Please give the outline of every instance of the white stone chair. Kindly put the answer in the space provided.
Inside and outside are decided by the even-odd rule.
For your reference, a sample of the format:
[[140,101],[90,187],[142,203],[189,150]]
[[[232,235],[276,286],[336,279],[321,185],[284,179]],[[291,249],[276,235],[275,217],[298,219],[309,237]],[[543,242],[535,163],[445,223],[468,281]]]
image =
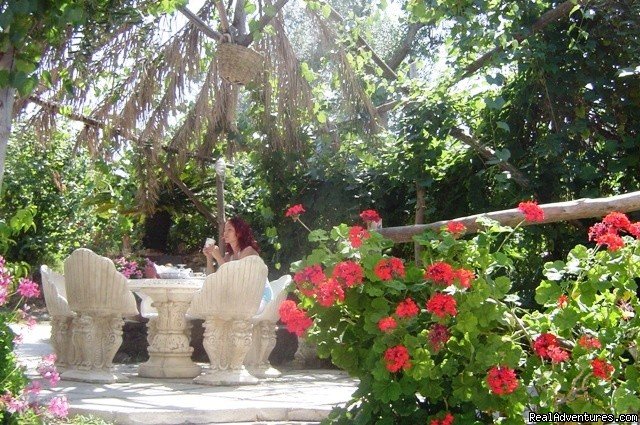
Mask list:
[[109,383],[127,381],[124,376],[115,374],[112,369],[112,361],[122,342],[123,316],[129,317],[138,315],[135,298],[127,286],[127,279],[118,272],[110,259],[100,256],[87,249],[82,248],[74,251],[64,262],[64,271],[69,307],[77,314],[73,321],[72,343],[74,352],[73,362],[69,365],[69,369],[61,375],[62,379],[101,383]]
[[52,270],[47,265],[42,265],[40,269],[42,278],[42,285],[46,307],[51,318],[51,344],[56,355],[56,365],[59,370],[66,369],[73,359],[73,347],[71,343],[72,335],[72,324],[75,314],[70,308],[66,298],[66,292],[64,276]]
[[259,380],[248,372],[243,364],[246,355],[251,345],[253,324],[251,320],[259,307],[268,273],[267,267],[260,257],[253,255],[240,260],[227,262],[221,266],[217,272],[209,275],[206,279],[202,288],[194,296],[187,314],[205,320],[204,325],[205,330],[203,344],[210,361],[210,368],[201,375],[195,378],[194,382],[206,385],[237,385],[256,384]]
[[259,314],[252,317],[253,327],[252,344],[248,353],[245,358],[244,365],[251,374],[259,378],[264,378],[277,377],[281,375],[280,371],[272,367],[268,359],[276,343],[276,337],[277,323],[280,318],[279,313],[280,304],[284,301],[287,295],[286,287],[291,283],[292,279],[290,275],[285,275],[277,280],[270,282],[273,295],[273,299],[266,304],[264,310]]

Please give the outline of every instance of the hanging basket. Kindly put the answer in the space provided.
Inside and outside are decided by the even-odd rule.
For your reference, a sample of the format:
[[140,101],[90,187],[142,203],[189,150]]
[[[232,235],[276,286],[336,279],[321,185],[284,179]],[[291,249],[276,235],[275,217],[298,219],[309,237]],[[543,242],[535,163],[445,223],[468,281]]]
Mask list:
[[244,85],[252,81],[259,74],[262,69],[263,63],[263,59],[262,55],[251,49],[237,44],[222,41],[218,46],[217,53],[217,61],[219,75],[225,80],[230,83]]

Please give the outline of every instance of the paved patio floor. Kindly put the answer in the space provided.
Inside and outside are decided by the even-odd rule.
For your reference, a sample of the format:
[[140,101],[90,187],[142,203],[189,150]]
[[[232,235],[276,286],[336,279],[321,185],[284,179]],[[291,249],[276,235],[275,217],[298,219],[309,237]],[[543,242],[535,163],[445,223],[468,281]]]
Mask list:
[[[229,387],[212,387],[193,384],[189,379],[159,379],[141,378],[136,375],[136,365],[116,365],[117,371],[128,377],[131,382],[104,385],[62,381],[51,391],[43,391],[43,397],[65,394],[70,402],[70,414],[92,415],[117,424],[218,424],[222,423],[247,424],[306,424],[317,423],[326,417],[334,406],[345,404],[356,389],[357,381],[338,370],[280,370],[284,373],[280,378],[267,380],[257,385]],[[18,349],[20,361],[27,366],[29,375],[36,377],[35,368],[41,357],[52,352],[49,342],[50,326],[48,322],[41,322],[32,330],[24,334],[24,341]]]

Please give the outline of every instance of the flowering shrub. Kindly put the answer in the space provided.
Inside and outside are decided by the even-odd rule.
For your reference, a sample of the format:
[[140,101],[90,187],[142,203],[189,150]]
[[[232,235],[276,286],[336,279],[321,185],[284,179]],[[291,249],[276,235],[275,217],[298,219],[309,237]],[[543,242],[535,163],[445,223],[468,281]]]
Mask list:
[[114,264],[117,270],[121,273],[128,279],[140,279],[145,277],[145,267],[152,266],[156,265],[149,259],[133,258],[128,259],[124,257],[120,257],[114,260]]
[[[636,279],[640,277],[640,248],[636,225],[609,214],[592,232],[598,239],[595,247],[576,246],[566,260],[545,265],[545,276],[536,293],[536,300],[544,307],[540,312],[520,309],[518,297],[510,293],[513,262],[506,253],[515,242],[514,229],[486,219],[480,219],[481,229],[474,237],[461,238],[466,229],[462,223],[452,222],[439,232],[429,231],[414,239],[423,246],[423,268],[385,254],[392,242],[359,226],[338,225],[330,231],[311,230],[309,240],[319,246],[293,267],[295,291],[301,302],[286,301],[279,310],[288,329],[316,344],[320,357],[330,357],[335,364],[361,380],[350,404],[330,415],[330,421],[341,423],[428,423],[432,424],[473,423],[522,423],[526,412],[626,413],[640,411],[640,401],[635,391],[640,385],[640,370],[634,358],[639,337],[638,307]],[[533,201],[519,204],[523,219],[536,222],[544,220],[544,213]],[[605,234],[620,237],[623,244],[608,244]]]
[[29,306],[25,304],[22,308],[10,309],[6,307],[11,297],[20,297],[16,305],[20,305],[25,298],[33,298],[41,296],[38,285],[29,279],[23,278],[16,280],[8,269],[4,258],[0,255],[0,380],[3,390],[0,396],[0,423],[44,423],[45,419],[66,417],[68,412],[68,404],[65,396],[55,397],[49,400],[46,407],[39,405],[37,397],[45,382],[54,387],[59,380],[59,375],[54,365],[55,355],[44,356],[37,369],[42,379],[29,382],[25,376],[23,367],[18,365],[14,351],[15,345],[22,343],[22,334],[16,334],[9,324],[19,322],[25,322],[28,330],[35,326],[35,318],[29,314]]

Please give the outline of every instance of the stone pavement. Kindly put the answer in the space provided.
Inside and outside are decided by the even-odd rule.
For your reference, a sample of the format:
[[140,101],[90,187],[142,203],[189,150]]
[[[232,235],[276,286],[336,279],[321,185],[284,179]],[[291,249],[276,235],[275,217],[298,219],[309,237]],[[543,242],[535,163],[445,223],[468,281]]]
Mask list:
[[[43,397],[65,394],[70,403],[70,414],[92,415],[117,424],[218,424],[223,423],[246,424],[304,424],[317,423],[326,417],[333,407],[344,404],[356,389],[357,381],[338,370],[280,370],[284,373],[280,378],[268,380],[252,386],[212,387],[193,384],[190,379],[169,379],[141,378],[136,375],[136,365],[116,365],[117,371],[128,377],[130,382],[105,385],[63,381],[52,391],[43,391]],[[41,322],[32,330],[24,332],[24,341],[18,349],[20,361],[27,366],[28,372],[32,377],[36,376],[35,368],[42,356],[52,352],[49,342],[50,327],[48,322]]]

